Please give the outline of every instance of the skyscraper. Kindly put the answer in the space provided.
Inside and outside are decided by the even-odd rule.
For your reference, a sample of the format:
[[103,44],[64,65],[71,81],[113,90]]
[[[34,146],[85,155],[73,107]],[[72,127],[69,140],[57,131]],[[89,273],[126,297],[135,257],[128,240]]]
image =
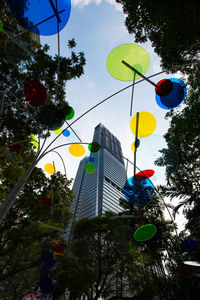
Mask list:
[[[95,127],[93,141],[98,143],[102,146],[98,152],[91,152],[90,156],[81,160],[76,176],[73,187],[75,197],[72,204],[71,209],[73,213],[73,218],[68,230],[69,232],[73,223],[84,217],[91,218],[102,215],[105,211],[110,210],[117,213],[121,211],[121,207],[119,205],[119,198],[123,196],[121,189],[122,189],[126,180],[126,173],[121,146],[121,145],[118,139],[106,128],[101,123]],[[96,165],[96,172],[89,174],[84,170],[85,165],[89,161]]]

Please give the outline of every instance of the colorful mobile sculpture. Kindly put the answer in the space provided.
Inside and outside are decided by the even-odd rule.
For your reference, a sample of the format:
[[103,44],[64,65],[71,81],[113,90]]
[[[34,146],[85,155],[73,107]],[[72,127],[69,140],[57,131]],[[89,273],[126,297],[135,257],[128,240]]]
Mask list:
[[141,77],[155,87],[156,97],[156,101],[159,106],[164,109],[172,109],[180,105],[186,96],[186,88],[185,84],[182,80],[174,78],[166,79],[161,80],[156,84],[144,76],[149,67],[150,63],[150,59],[148,54],[145,49],[137,45],[133,44],[125,44],[117,47],[112,50],[108,56],[106,64],[109,73],[115,78],[124,81],[133,81],[133,85],[131,103],[130,115],[132,115],[132,109],[133,95],[135,80]]
[[42,0],[44,1],[36,0],[32,1],[16,0],[6,0],[8,7],[11,11],[15,18],[17,19],[21,26],[37,34],[47,36],[55,34],[63,29],[67,23],[70,15],[71,9],[71,0],[57,0],[56,2],[53,0]]

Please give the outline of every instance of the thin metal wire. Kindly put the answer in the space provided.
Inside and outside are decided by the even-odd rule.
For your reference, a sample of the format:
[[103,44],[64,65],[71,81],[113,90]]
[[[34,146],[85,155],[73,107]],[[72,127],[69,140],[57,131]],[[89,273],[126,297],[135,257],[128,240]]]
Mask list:
[[133,67],[123,60],[122,59],[122,63],[127,67],[136,73],[140,76],[145,80],[155,87],[157,87],[157,85],[155,83],[148,79],[149,78],[143,75],[143,74]]
[[135,144],[134,159],[134,177],[136,173],[136,160],[137,146],[138,133],[139,121],[139,112],[137,112],[136,115],[136,124],[135,139]]
[[[107,97],[89,109],[81,115],[70,124],[70,126],[77,122],[80,119],[94,109],[108,100],[116,95],[133,86],[133,84],[131,84],[124,88],[118,91]],[[62,133],[60,133],[48,146],[44,151],[48,150],[48,149],[59,137]],[[161,71],[159,72],[154,74],[148,77],[149,78],[151,78],[155,76],[159,75],[163,73],[165,73],[165,71]],[[134,86],[135,85],[144,81],[146,79],[142,79],[138,81],[134,83]],[[65,130],[66,130],[70,127],[69,126],[64,129]]]
[[71,127],[70,128],[79,140],[81,143],[82,141],[75,131],[73,129],[69,123],[65,120],[65,123],[69,126],[67,127]]
[[60,158],[63,164],[64,172],[66,177],[67,177],[66,168],[64,161],[62,157],[57,151],[53,150],[50,152],[53,152],[57,154]]
[[[59,27],[59,22],[57,17],[57,36],[58,52],[57,68],[57,79],[56,92],[55,101],[57,101],[58,92],[59,82],[60,65],[60,42]],[[56,12],[57,10],[57,0],[56,1]],[[49,0],[51,4],[51,1],[52,2],[51,6],[53,3],[51,0]]]
[[132,116],[132,112],[133,102],[134,88],[135,85],[134,84],[135,82],[136,72],[134,72],[133,83],[132,89],[131,100],[130,112],[130,116]]

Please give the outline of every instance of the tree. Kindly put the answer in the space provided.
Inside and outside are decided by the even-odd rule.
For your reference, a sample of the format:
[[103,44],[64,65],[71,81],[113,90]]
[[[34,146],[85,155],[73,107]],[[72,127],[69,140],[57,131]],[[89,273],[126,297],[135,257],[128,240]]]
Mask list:
[[[73,38],[68,44],[70,50],[70,54],[69,58],[63,57],[52,56],[48,54],[49,46],[47,45],[42,46],[32,40],[32,33],[27,31],[23,33],[23,29],[18,25],[12,15],[7,9],[3,0],[0,0],[1,5],[3,28],[0,41],[0,54],[1,58],[0,63],[0,91],[2,96],[1,109],[0,130],[1,128],[0,140],[3,147],[18,143],[23,145],[22,151],[26,149],[26,143],[30,142],[30,134],[32,133],[47,138],[49,134],[49,127],[44,123],[45,116],[49,115],[47,111],[54,115],[52,112],[58,111],[58,113],[63,115],[68,105],[65,98],[66,96],[65,87],[68,80],[75,78],[79,78],[83,73],[83,68],[85,64],[85,60],[83,52],[76,54],[73,50],[76,44]],[[32,159],[26,167],[23,163],[15,183],[14,180],[9,187],[10,192],[2,204],[0,210],[1,222],[15,201],[16,197],[22,189],[36,164],[37,154],[34,156],[31,152]],[[39,81],[45,88],[47,92],[47,99],[45,103],[42,107],[31,107],[28,102],[24,98],[24,86],[31,80]],[[16,64],[10,63],[9,58],[9,52],[13,45],[14,45],[11,55],[15,55]],[[7,57],[4,50],[7,49]],[[9,43],[9,47],[4,47]]]
[[[124,219],[110,212],[106,212],[105,216],[91,219],[82,219],[76,223],[73,232],[71,245],[69,255],[73,257],[77,262],[73,268],[65,276],[68,283],[67,287],[76,298],[82,294],[86,294],[89,299],[97,299],[101,296],[106,297],[116,297],[116,299],[126,299],[127,295],[130,297],[139,296],[143,299],[149,299],[160,292],[159,285],[161,281],[165,288],[165,277],[163,274],[160,280],[154,268],[155,264],[159,269],[159,261],[163,256],[162,249],[169,240],[171,226],[167,222],[163,224],[158,219],[156,223],[161,225],[163,232],[163,237],[161,242],[152,244],[150,243],[133,241],[133,233],[137,228],[138,222],[145,219],[140,216],[139,218],[128,218]],[[148,213],[151,218],[151,222],[154,217],[152,211]],[[71,272],[74,276],[70,276]]]
[[[17,202],[10,211],[6,219],[0,228],[1,249],[0,252],[1,259],[0,274],[1,287],[3,290],[1,300],[6,292],[16,293],[14,299],[20,299],[21,296],[29,291],[32,286],[38,287],[39,275],[39,260],[44,244],[53,251],[54,244],[48,244],[44,241],[59,240],[63,240],[63,233],[71,217],[69,209],[73,198],[73,192],[68,188],[71,182],[58,172],[50,179],[46,178],[41,169],[35,168],[24,189],[18,197]],[[54,193],[53,205],[50,207],[43,206],[40,199],[48,194],[52,188]],[[17,282],[21,283],[17,287]],[[29,276],[24,275],[29,273]],[[59,260],[59,256],[56,260]]]
[[136,42],[142,43],[150,40],[155,51],[161,58],[163,68],[171,71],[184,70],[180,67],[175,67],[181,65],[188,64],[188,67],[182,67],[190,73],[192,68],[192,64],[198,60],[200,40],[200,26],[199,19],[200,9],[198,1],[194,0],[190,1],[191,0],[177,1],[169,0],[162,2],[158,0],[151,1],[147,0],[115,0],[122,5],[124,13],[127,15],[125,23],[130,34],[135,34],[134,38]]

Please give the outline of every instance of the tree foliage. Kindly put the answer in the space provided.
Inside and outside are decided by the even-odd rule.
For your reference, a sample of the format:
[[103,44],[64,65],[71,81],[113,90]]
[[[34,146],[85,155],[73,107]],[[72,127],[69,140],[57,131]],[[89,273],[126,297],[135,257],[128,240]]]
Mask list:
[[187,68],[188,72],[191,71],[191,64],[197,61],[199,55],[200,39],[200,20],[199,22],[200,7],[198,1],[192,0],[175,1],[171,0],[162,1],[156,0],[152,1],[146,0],[115,0],[122,5],[124,13],[127,15],[125,23],[129,33],[133,33],[136,42],[144,43],[148,40],[150,40],[155,51],[162,59],[163,68],[172,71],[182,70],[182,67],[175,67],[179,65],[189,64]]
[[[66,52],[66,57],[59,57],[59,73],[58,69],[58,55],[50,56],[48,44],[43,46],[32,40],[32,33],[23,29],[15,20],[3,0],[0,1],[1,20],[3,24],[3,30],[0,36],[0,139],[1,146],[0,157],[0,204],[5,200],[8,193],[34,160],[36,153],[30,139],[30,132],[44,137],[50,135],[41,122],[39,107],[31,107],[25,99],[24,92],[24,85],[31,80],[38,80],[44,85],[47,91],[47,98],[45,106],[65,107],[68,105],[66,97],[66,84],[68,80],[79,78],[84,72],[85,59],[83,52],[75,53],[76,43],[74,39],[70,40]],[[0,292],[0,299],[19,299],[33,287],[38,287],[39,277],[39,259],[43,248],[53,250],[54,244],[49,245],[48,240],[59,240],[64,241],[63,233],[71,217],[69,209],[73,198],[73,193],[69,187],[71,183],[67,178],[58,172],[50,178],[47,178],[42,170],[35,167],[22,191],[18,195],[15,203],[0,226],[1,255],[0,272],[0,279],[1,283]],[[53,203],[52,207],[44,207],[40,201],[41,197],[47,197],[50,190],[54,191],[51,199]],[[57,255],[55,267],[51,275],[53,279],[60,263],[61,258]],[[11,144],[21,144],[21,149],[14,153],[10,148]],[[54,287],[59,286],[58,279]]]

